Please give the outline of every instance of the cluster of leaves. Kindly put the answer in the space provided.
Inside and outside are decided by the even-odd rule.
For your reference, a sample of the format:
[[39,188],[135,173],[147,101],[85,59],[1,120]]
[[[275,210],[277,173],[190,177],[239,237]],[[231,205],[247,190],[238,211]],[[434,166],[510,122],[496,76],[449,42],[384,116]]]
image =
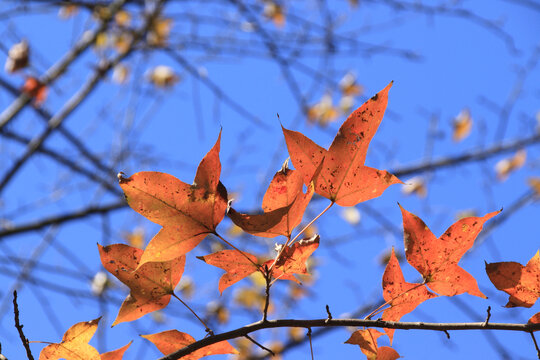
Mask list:
[[[306,228],[335,204],[347,207],[378,197],[391,185],[403,183],[390,172],[364,166],[369,144],[381,123],[387,104],[391,83],[350,115],[341,127],[328,150],[323,148],[301,133],[282,128],[294,170],[289,169],[287,162],[274,176],[264,196],[261,214],[245,214],[233,208],[224,185],[220,182],[221,166],[219,157],[221,133],[213,147],[200,162],[193,183],[187,184],[168,174],[156,172],[139,172],[127,178],[121,172],[118,178],[129,206],[153,222],[163,226],[144,250],[124,244],[98,245],[102,263],[107,270],[130,288],[130,293],[123,303],[113,324],[135,320],[146,314],[166,307],[172,296],[186,305],[205,327],[209,337],[214,333],[174,291],[183,274],[186,255],[211,233],[231,247],[199,258],[206,263],[225,270],[217,285],[220,293],[244,278],[259,272],[266,282],[266,296],[262,322],[266,323],[271,287],[277,280],[299,281],[295,276],[309,274],[305,263],[321,243],[318,235],[300,239]],[[366,320],[382,312],[382,320],[397,321],[425,301],[440,296],[453,296],[465,293],[485,298],[472,275],[458,265],[462,257],[473,245],[485,222],[497,215],[500,211],[491,212],[482,217],[467,217],[456,222],[438,239],[420,218],[401,207],[403,221],[406,259],[422,276],[422,283],[407,283],[393,250],[382,279],[384,304],[370,313]],[[525,266],[515,263],[486,264],[486,271],[496,287],[511,295],[507,307],[520,306],[531,307],[540,295],[540,255],[538,254]],[[217,232],[217,227],[226,215],[242,230],[252,235],[267,238],[284,237],[284,242],[276,247],[276,253],[264,259],[240,249]],[[66,334],[62,343],[50,345],[43,350],[40,359],[61,358],[64,351],[81,352],[83,358],[98,359],[100,355],[87,344],[97,325],[99,319],[86,323],[75,324]],[[395,359],[400,356],[393,348],[377,345],[377,340],[383,333],[373,329],[359,329],[346,342],[359,345],[368,359]],[[189,335],[172,329],[158,334],[145,335],[163,354],[170,354],[196,341]],[[294,234],[314,193],[330,200],[330,204],[306,226]],[[190,354],[190,360],[209,355],[238,352],[227,342],[221,341]],[[383,329],[392,342],[395,329]],[[531,317],[530,322],[538,323],[540,313]]]

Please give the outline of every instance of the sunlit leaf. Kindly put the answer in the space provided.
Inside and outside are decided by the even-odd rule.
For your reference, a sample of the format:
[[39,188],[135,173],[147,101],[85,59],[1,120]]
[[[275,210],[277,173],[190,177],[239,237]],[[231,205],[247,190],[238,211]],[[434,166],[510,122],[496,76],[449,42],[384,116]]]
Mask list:
[[365,166],[364,164],[369,144],[376,132],[383,117],[387,104],[388,94],[391,84],[374,96],[351,114],[341,127],[328,151],[321,147],[299,132],[283,129],[289,153],[295,168],[303,174],[304,183],[308,184],[313,180],[315,184],[315,192],[333,201],[342,206],[352,206],[364,201],[380,196],[388,186],[402,182],[393,175],[385,171]]
[[407,211],[400,205],[403,218],[404,237],[407,261],[421,273],[427,284],[432,290],[440,295],[451,296],[466,293],[485,298],[484,294],[480,291],[475,278],[458,265],[462,257],[473,245],[485,222],[499,213],[500,211],[491,212],[483,217],[470,217],[462,219],[450,226],[440,238],[436,238],[423,221],[417,216]]
[[115,244],[104,247],[98,244],[102,265],[113,275],[130,288],[130,293],[124,301],[115,320],[112,325],[124,322],[136,320],[146,314],[166,307],[170,300],[171,296],[183,273],[185,261],[185,255],[169,261],[146,263],[139,267],[139,265],[143,250],[123,244]]
[[223,219],[227,206],[227,191],[219,180],[221,169],[219,155],[221,132],[216,143],[200,162],[193,185],[189,185],[166,173],[154,172],[139,172],[128,178],[120,177],[120,184],[125,194],[128,203],[133,209],[152,221],[163,227],[148,244],[141,258],[139,266],[150,261],[166,261],[178,258],[191,250],[196,246],[209,234],[214,233],[217,226]]
[[[140,335],[154,344],[162,354],[167,355],[187,346],[195,342],[194,338],[188,334],[174,330],[168,330],[156,334]],[[184,360],[196,360],[206,356],[222,354],[235,354],[239,352],[231,346],[229,342],[225,341],[223,341],[207,346],[183,357]]]
[[48,345],[40,352],[39,360],[75,359],[94,360],[100,360],[100,355],[96,349],[88,344],[97,329],[100,318],[90,321],[77,323],[68,329],[65,333],[61,342]]
[[528,308],[532,307],[540,296],[540,251],[537,251],[535,255],[530,259],[526,266],[524,266],[516,262],[508,262],[486,263],[486,271],[491,281],[496,288],[505,292],[510,295],[508,303],[504,306],[509,307],[515,307],[519,306]]

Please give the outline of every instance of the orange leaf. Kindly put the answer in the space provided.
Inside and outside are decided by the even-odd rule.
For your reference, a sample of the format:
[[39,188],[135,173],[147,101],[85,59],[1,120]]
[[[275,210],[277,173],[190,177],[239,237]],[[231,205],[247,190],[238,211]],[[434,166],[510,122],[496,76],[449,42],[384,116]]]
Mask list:
[[486,271],[491,281],[497,289],[504,291],[510,295],[509,300],[505,307],[515,307],[519,306],[529,308],[534,305],[540,295],[540,250],[529,261],[525,267],[516,262],[502,262],[486,264]]
[[540,324],[540,312],[532,316],[528,321],[529,324]]
[[178,258],[191,250],[196,246],[210,233],[214,233],[217,226],[224,217],[227,206],[227,191],[219,180],[221,166],[219,158],[221,132],[216,143],[199,164],[193,185],[189,185],[168,174],[156,172],[139,172],[126,179],[120,176],[120,184],[125,194],[128,203],[133,209],[152,221],[163,226],[150,242],[141,258],[139,266],[150,261],[158,262],[167,261]]
[[[162,354],[167,355],[185,347],[195,342],[194,338],[188,334],[174,330],[168,330],[156,334],[140,335],[154,344]],[[183,357],[182,359],[189,360],[196,360],[209,355],[226,354],[237,354],[238,351],[232,347],[228,341],[223,341],[207,346]]]
[[[313,252],[318,248],[320,239],[318,235],[316,235],[309,239],[303,239],[284,249],[278,261],[274,266],[273,271],[273,276],[277,279],[291,280],[298,282],[292,274],[308,274],[306,262]],[[268,266],[272,265],[273,259],[267,262]]]
[[34,77],[27,77],[23,86],[21,90],[24,94],[25,92],[29,97],[34,98],[35,106],[40,106],[45,100],[47,96],[48,90],[47,86],[42,83]]
[[[244,252],[245,256],[236,250],[225,250],[197,258],[211,265],[219,267],[227,272],[220,278],[218,289],[221,293],[228,287],[259,270],[253,263],[257,264],[258,260],[254,255]],[[279,260],[274,267],[272,274],[275,279],[298,281],[292,274],[308,274],[306,262],[310,255],[316,250],[319,245],[319,237],[317,234],[314,238],[301,240],[284,250]],[[274,262],[274,259],[270,259],[263,264],[270,268]]]
[[315,184],[315,192],[342,206],[352,206],[364,201],[380,196],[388,186],[402,182],[393,175],[386,171],[364,166],[365,159],[370,141],[374,136],[383,117],[387,105],[388,93],[392,82],[351,114],[341,127],[328,151],[317,145],[303,134],[283,128],[288,150],[295,168],[303,173],[304,183],[308,184],[312,178]]
[[91,321],[78,323],[69,328],[65,333],[63,337],[62,342],[51,344],[42,349],[38,360],[56,360],[61,358],[70,359],[100,360],[100,355],[96,349],[88,344],[97,329],[100,318],[98,318]]
[[[392,247],[391,256],[384,273],[382,283],[384,300],[389,303],[390,307],[383,312],[382,319],[386,321],[399,321],[403,315],[410,313],[421,303],[431,298],[438,296],[428,291],[424,284],[409,283],[405,281],[399,262],[396,257]],[[384,329],[390,340],[392,342],[395,329]]]
[[441,295],[452,296],[468,292],[469,294],[485,298],[484,294],[479,290],[476,279],[457,264],[461,258],[473,245],[485,222],[501,211],[492,212],[482,217],[469,217],[461,219],[448,228],[438,240],[420,218],[404,209],[400,206],[403,218],[404,236],[406,252],[406,257],[409,263],[419,271],[431,289]]
[[362,352],[366,355],[368,360],[394,360],[400,357],[398,353],[393,349],[389,347],[378,347],[377,340],[383,333],[375,329],[369,329],[363,330],[358,330],[354,332],[351,336],[345,343],[359,345]]
[[129,342],[129,343],[122,347],[118,349],[108,352],[101,354],[101,360],[122,360],[125,352],[129,347],[131,345],[132,341]]
[[[248,276],[259,269],[252,263],[257,263],[257,257],[251,254],[244,252],[245,256],[240,253],[236,250],[225,250],[204,256],[198,256],[199,259],[209,264],[220,268],[226,271],[226,273],[220,277],[218,289],[221,294],[225,289]],[[251,258],[250,262],[247,258]]]
[[229,209],[228,215],[234,223],[245,231],[253,235],[272,238],[279,235],[290,236],[292,231],[301,221],[306,208],[313,194],[313,186],[311,183],[306,193],[302,192],[303,185],[302,176],[299,171],[291,170],[285,167],[276,173],[270,184],[264,197],[262,206],[264,213],[262,214],[251,215],[239,213],[233,209]]
[[104,247],[98,244],[101,259],[103,266],[123,283],[129,287],[131,291],[124,301],[115,320],[112,325],[123,322],[136,320],[146,314],[167,307],[171,296],[183,273],[185,261],[185,256],[165,262],[152,262],[139,266],[143,250],[123,244],[115,244]]

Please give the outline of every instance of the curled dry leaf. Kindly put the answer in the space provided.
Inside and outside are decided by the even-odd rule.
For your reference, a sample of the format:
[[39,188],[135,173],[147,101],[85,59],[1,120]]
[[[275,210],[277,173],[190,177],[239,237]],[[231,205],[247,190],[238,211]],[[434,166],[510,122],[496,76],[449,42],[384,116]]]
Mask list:
[[262,206],[264,213],[252,215],[239,213],[232,208],[229,209],[228,214],[232,221],[246,232],[257,236],[274,238],[279,235],[290,236],[293,230],[301,221],[306,208],[314,192],[313,184],[310,184],[306,193],[303,193],[303,180],[300,172],[284,168],[276,173],[269,186],[264,196]]
[[534,192],[535,196],[538,197],[540,196],[540,177],[532,177],[528,179],[528,184]]
[[[183,348],[195,342],[194,338],[188,334],[174,330],[168,330],[156,334],[142,335],[141,336],[154,344],[162,354],[167,355]],[[222,341],[217,343],[207,346],[183,357],[182,359],[189,360],[196,360],[206,356],[222,354],[236,354],[239,352],[227,341]]]
[[526,158],[526,150],[520,150],[515,153],[513,157],[507,158],[501,160],[495,165],[495,169],[498,180],[503,181],[507,179],[510,173],[514,172],[520,168],[525,164]]
[[339,115],[338,109],[334,106],[331,94],[326,94],[321,97],[319,102],[308,108],[307,113],[307,117],[309,122],[313,123],[317,123],[318,125],[325,126],[329,123],[335,121]]
[[48,345],[40,352],[39,360],[75,359],[96,360],[100,360],[100,355],[96,349],[88,344],[96,331],[100,318],[98,318],[90,321],[78,323],[72,326],[65,332],[61,342]]
[[147,35],[147,41],[149,45],[156,46],[164,46],[167,44],[173,24],[173,20],[169,18],[158,18],[153,22],[150,30]]
[[453,123],[453,141],[457,142],[461,141],[467,137],[468,137],[471,131],[473,121],[469,109],[465,108],[454,118]]
[[283,27],[285,24],[285,16],[283,7],[279,4],[272,0],[265,0],[264,3],[263,14],[265,17],[273,22],[275,26],[279,27]]
[[193,185],[187,184],[168,174],[156,172],[140,172],[133,175],[129,178],[120,177],[120,185],[124,192],[128,203],[133,209],[152,221],[163,227],[148,244],[141,258],[139,266],[150,261],[168,261],[179,257],[190,251],[196,246],[209,234],[214,233],[217,226],[223,219],[227,206],[227,191],[220,181],[221,166],[219,158],[221,132],[216,143],[199,164]]
[[324,149],[302,134],[283,128],[284,134],[291,159],[296,169],[302,173],[305,184],[309,184],[313,179],[315,186],[315,192],[342,206],[353,206],[361,202],[380,196],[388,186],[402,182],[393,175],[386,171],[364,166],[366,156],[369,144],[376,132],[383,117],[387,104],[388,94],[391,84],[374,96],[351,114],[341,127],[328,150]]
[[29,62],[29,46],[27,40],[23,40],[20,42],[15,44],[10,48],[8,52],[8,56],[5,63],[5,71],[8,73],[12,73],[16,71],[27,67]]
[[394,360],[400,358],[399,354],[395,350],[390,347],[378,347],[377,340],[383,333],[375,329],[371,329],[359,330],[355,331],[351,336],[345,343],[349,344],[358,345],[363,353],[365,354],[368,360]]
[[171,87],[181,80],[180,78],[174,71],[171,67],[163,65],[159,65],[152,69],[147,73],[147,77],[150,82],[154,85],[161,88],[166,88]]
[[[399,262],[396,257],[393,249],[384,273],[382,283],[384,300],[391,306],[383,312],[382,320],[389,321],[399,321],[401,317],[413,311],[418,305],[427,300],[438,296],[427,290],[426,286],[418,283],[409,283],[405,281]],[[394,329],[384,329],[392,344]]]
[[108,352],[104,353],[100,355],[101,359],[102,360],[122,360],[125,352],[130,346],[133,342],[131,340],[129,343],[122,347],[118,349]]
[[406,195],[416,194],[418,196],[423,198],[427,196],[427,190],[426,186],[425,181],[422,177],[413,177],[405,182],[402,187],[402,193]]
[[524,307],[531,308],[540,296],[540,251],[538,251],[529,261],[525,267],[517,262],[508,262],[486,263],[486,271],[491,281],[498,290],[502,290],[510,295],[508,303],[504,306],[509,307]]
[[185,261],[185,255],[169,261],[144,263],[141,267],[139,263],[144,251],[124,244],[115,244],[104,247],[98,244],[102,265],[113,275],[130,288],[130,293],[124,301],[115,320],[112,325],[123,322],[136,320],[146,314],[166,307],[183,273]]
[[349,72],[339,81],[339,87],[343,95],[348,96],[353,96],[363,94],[364,90],[363,86],[359,85],[357,82],[356,76],[353,72]]
[[470,217],[462,219],[450,226],[440,238],[436,238],[423,221],[415,215],[407,211],[400,205],[403,218],[404,237],[407,261],[420,272],[429,287],[439,295],[452,296],[465,293],[485,298],[484,294],[479,290],[476,279],[457,264],[461,258],[473,245],[485,222],[499,213],[500,211],[491,212],[483,217]]

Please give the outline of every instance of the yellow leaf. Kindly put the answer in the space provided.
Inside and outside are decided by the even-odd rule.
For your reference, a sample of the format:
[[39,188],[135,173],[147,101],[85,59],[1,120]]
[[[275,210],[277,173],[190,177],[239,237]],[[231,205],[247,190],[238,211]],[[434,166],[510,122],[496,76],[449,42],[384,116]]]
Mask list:
[[536,197],[540,196],[540,177],[532,177],[528,179],[528,183],[529,185],[535,193]]
[[29,46],[26,40],[23,39],[21,42],[15,44],[9,49],[8,53],[8,57],[5,64],[5,71],[8,73],[12,73],[16,71],[27,67],[29,62]]
[[453,125],[453,140],[456,142],[462,141],[464,138],[468,137],[471,131],[473,121],[469,109],[465,108],[454,118]]
[[163,65],[159,65],[152,69],[148,74],[149,81],[158,87],[165,88],[170,87],[177,83],[180,79],[178,75],[176,75],[174,71],[171,67]]
[[500,160],[495,166],[495,169],[498,180],[502,181],[506,180],[509,174],[517,170],[523,166],[526,160],[526,151],[522,149],[516,152],[513,157]]
[[129,75],[129,69],[126,65],[120,64],[119,64],[114,67],[112,77],[113,81],[118,84],[123,84],[127,82]]
[[263,15],[268,19],[273,21],[274,24],[278,27],[283,27],[285,23],[285,18],[284,11],[282,6],[273,1],[266,1],[263,11]]
[[415,177],[406,181],[404,185],[402,187],[402,193],[406,195],[416,194],[417,196],[422,197],[426,197],[427,193],[427,190],[424,179],[420,177]]
[[59,10],[58,15],[60,19],[64,20],[72,17],[77,14],[78,10],[78,6],[74,5],[62,5]]
[[115,15],[115,21],[118,26],[122,27],[126,27],[130,25],[131,23],[131,18],[132,20],[130,13],[124,10],[119,10]]

